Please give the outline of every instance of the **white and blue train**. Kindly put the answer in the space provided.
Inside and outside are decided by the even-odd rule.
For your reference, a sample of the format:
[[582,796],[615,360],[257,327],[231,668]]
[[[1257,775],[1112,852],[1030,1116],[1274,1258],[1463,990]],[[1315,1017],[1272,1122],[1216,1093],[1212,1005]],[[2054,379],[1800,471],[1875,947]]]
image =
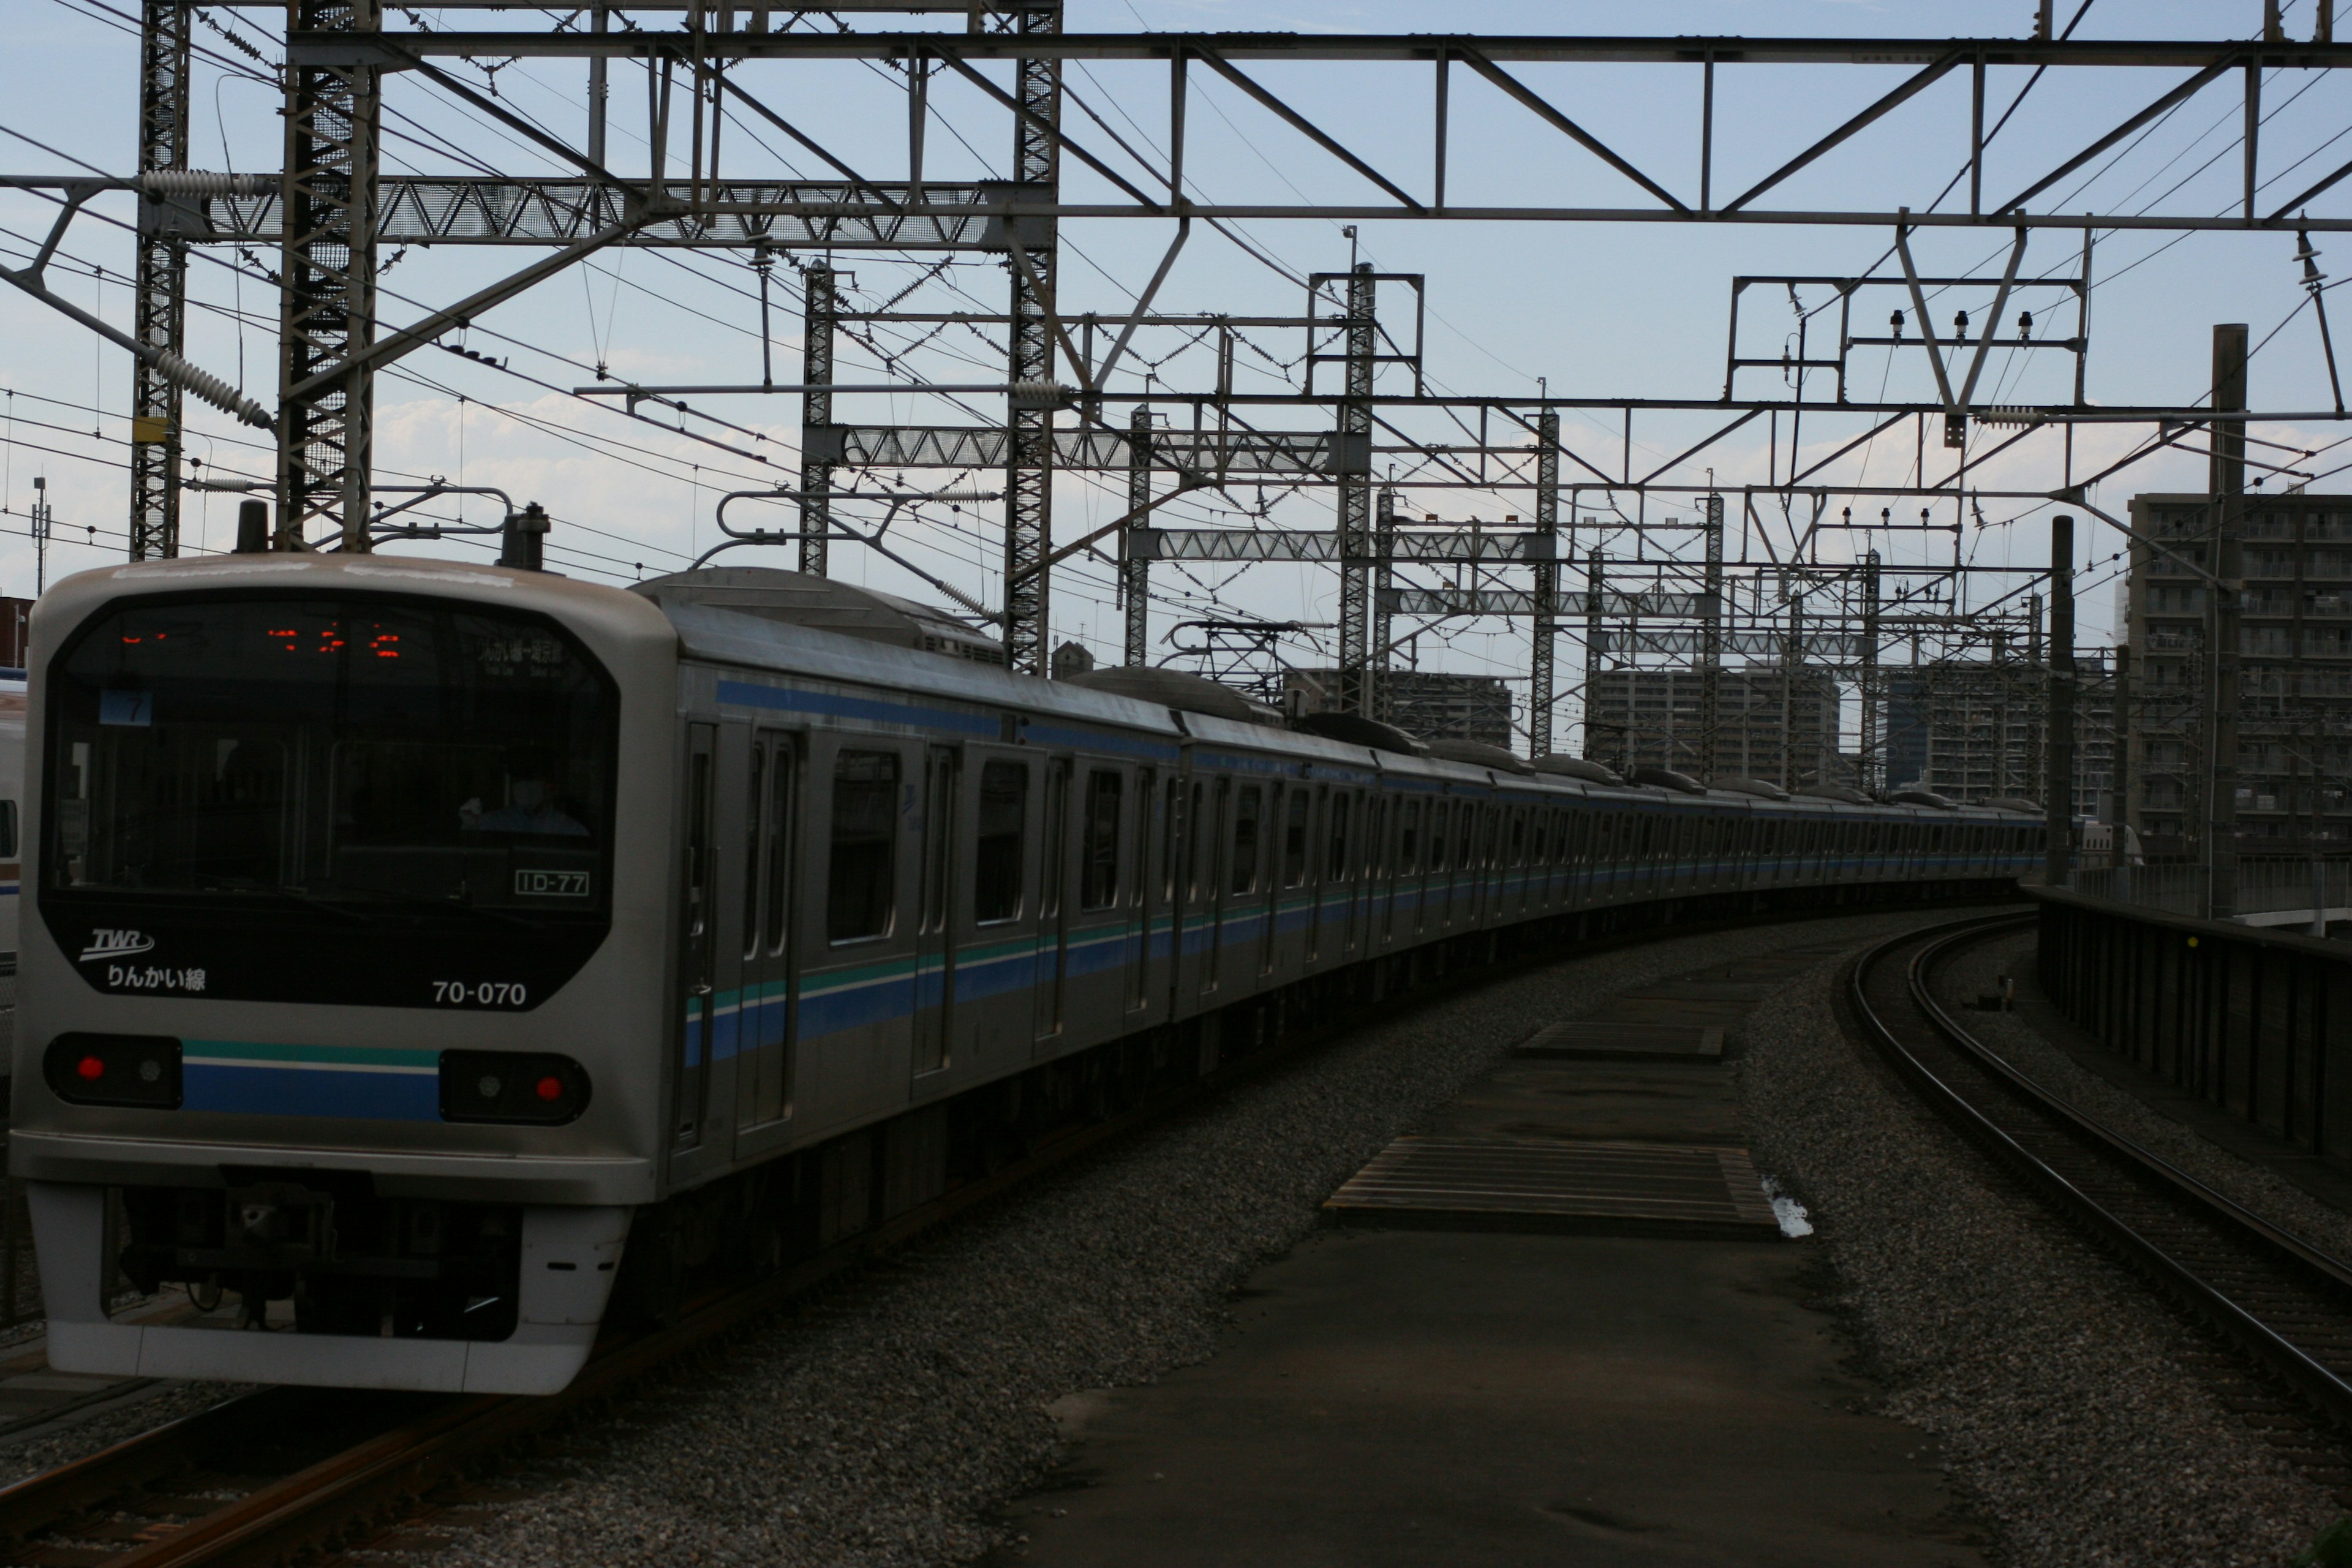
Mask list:
[[[552,1392],[576,1373],[608,1316],[658,1319],[720,1269],[761,1272],[889,1222],[1070,1126],[1209,1070],[1300,1018],[1410,987],[1451,963],[1563,946],[1632,910],[1853,901],[1994,886],[2040,861],[2041,825],[2022,812],[1610,782],[1606,769],[1560,760],[1541,771],[1475,747],[1430,757],[1382,727],[1328,719],[1308,734],[1205,684],[1132,670],[1056,683],[1010,674],[993,644],[921,607],[784,572],[704,570],[617,591],[526,570],[357,555],[275,553],[129,565],[79,574],[47,594],[32,619],[20,1017],[15,1041],[10,1170],[27,1188],[58,1370],[453,1391]],[[115,1321],[110,1293],[184,1289],[184,1310]]]

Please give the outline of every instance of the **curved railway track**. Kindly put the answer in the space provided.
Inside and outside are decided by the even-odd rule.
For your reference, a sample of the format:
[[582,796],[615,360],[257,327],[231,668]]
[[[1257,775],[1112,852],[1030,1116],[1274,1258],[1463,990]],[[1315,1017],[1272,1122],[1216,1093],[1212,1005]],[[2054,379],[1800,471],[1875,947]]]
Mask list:
[[2302,1410],[2341,1435],[2352,1435],[2352,1266],[2277,1226],[2097,1121],[2027,1077],[1973,1037],[1933,994],[1930,983],[1938,965],[1961,949],[2030,923],[2032,917],[2005,916],[1961,921],[1889,939],[1860,955],[1847,972],[1846,999],[1863,1032],[1885,1058],[1949,1121],[2054,1207],[2126,1261],[2181,1310],[2292,1393]]
[[[579,1411],[616,1397],[670,1361],[706,1346],[949,1219],[1168,1113],[1286,1063],[1350,1027],[1396,1010],[1397,998],[1318,1020],[1281,1040],[1105,1121],[1071,1125],[1017,1162],[764,1280],[702,1299],[671,1328],[603,1345],[572,1385],[553,1397],[416,1395],[289,1387],[263,1389],[142,1434],[79,1460],[0,1489],[0,1568],[274,1568],[367,1541],[414,1519],[470,1474],[493,1466]],[[1420,989],[1412,1004],[1424,1006],[1569,954],[1554,953],[1471,967]],[[1713,930],[1767,923],[1780,917],[1734,918],[1623,932],[1587,942],[1574,956]]]

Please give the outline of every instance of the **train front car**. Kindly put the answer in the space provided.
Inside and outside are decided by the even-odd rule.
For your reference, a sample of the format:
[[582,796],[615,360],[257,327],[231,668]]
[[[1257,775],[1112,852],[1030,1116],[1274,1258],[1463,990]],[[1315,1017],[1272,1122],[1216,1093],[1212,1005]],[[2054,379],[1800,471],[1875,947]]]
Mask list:
[[[635,596],[536,574],[348,555],[274,555],[103,569],[59,584],[35,612],[26,769],[29,819],[10,1167],[28,1190],[47,1314],[49,1363],[60,1371],[479,1392],[551,1393],[584,1362],[614,1280],[632,1210],[655,1194],[677,641],[656,607]],[[200,1315],[158,1325],[110,1321],[103,1300],[115,1273],[139,1290],[185,1286]]]

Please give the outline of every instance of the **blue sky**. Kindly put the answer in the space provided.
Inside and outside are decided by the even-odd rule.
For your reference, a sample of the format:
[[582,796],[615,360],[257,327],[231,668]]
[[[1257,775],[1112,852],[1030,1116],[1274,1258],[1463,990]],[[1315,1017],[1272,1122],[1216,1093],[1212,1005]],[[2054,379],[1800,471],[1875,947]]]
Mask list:
[[[728,425],[689,424],[709,441],[625,419],[570,395],[601,363],[650,382],[754,382],[761,372],[755,281],[738,258],[612,253],[488,314],[467,342],[516,374],[428,349],[380,383],[379,478],[460,477],[550,505],[564,569],[625,580],[677,567],[710,542],[716,498],[789,474],[800,411],[790,396],[696,401]],[[1361,224],[1355,251],[1387,270],[1427,275],[1426,372],[1433,385],[1463,394],[1717,396],[1733,276],[1861,273],[1889,248],[1887,231],[1811,226],[1389,223]],[[2193,405],[2205,395],[2211,324],[2245,321],[2258,341],[2252,402],[2268,410],[2324,410],[2331,398],[2291,236],[2104,232],[2097,237],[2087,395],[2095,403]],[[1637,25],[1656,35],[2022,36],[2032,2],[1872,4],[1858,0],[1655,0],[1655,4],[1234,5],[1210,0],[1073,0],[1070,29],[1602,32]],[[0,303],[0,400],[11,415],[0,462],[0,589],[30,591],[23,517],[33,473],[47,475],[59,521],[51,577],[121,551],[127,360],[13,292]],[[0,77],[0,124],[110,172],[132,162],[135,45],[96,0],[15,0]],[[1453,72],[1449,202],[1643,205],[1633,185],[1463,69]],[[2095,214],[2232,211],[2242,159],[2235,81],[2218,84],[2046,199]],[[1717,81],[1716,199],[1738,191],[1917,68],[1724,66]],[[1968,77],[1957,71],[1772,195],[1786,207],[1928,207],[1966,159]],[[1227,85],[1195,71],[1187,163],[1195,195],[1237,204],[1370,200],[1372,188]],[[1687,201],[1698,194],[1698,71],[1678,67],[1517,66],[1516,75]],[[1425,66],[1269,64],[1249,70],[1410,191],[1428,188],[1433,75]],[[1242,225],[1252,249],[1196,231],[1159,297],[1163,310],[1296,314],[1301,272],[1343,268],[1351,242],[1323,220]],[[747,66],[742,82],[877,178],[904,168],[903,79],[877,66]],[[1987,197],[2006,196],[2179,79],[2160,71],[2053,74],[2035,86],[1988,153]],[[2265,77],[2261,175],[2277,201],[2352,156],[2352,83],[2283,70]],[[387,167],[551,171],[546,159],[407,79],[394,82]],[[190,357],[268,402],[275,384],[267,284],[199,262]],[[1122,310],[1169,243],[1169,223],[1097,220],[1065,226],[1064,310]],[[1155,634],[1212,609],[1328,620],[1331,580],[1300,568],[1169,574]],[[196,166],[274,169],[280,127],[269,88],[204,68],[194,125]],[[1006,292],[1000,258],[970,257],[925,282],[934,258],[843,258],[869,305],[915,286],[903,309],[996,309]],[[993,510],[983,503],[898,517],[892,536],[929,571],[992,599]],[[936,85],[926,167],[943,181],[1002,174],[1008,122],[963,83]],[[1165,136],[1166,67],[1096,62],[1070,68],[1071,92],[1138,149]],[[2250,37],[2259,4],[2096,0],[2078,37]],[[51,277],[67,295],[123,322],[131,249],[122,228],[83,218]],[[521,262],[524,252],[446,247],[401,256],[383,285],[415,301],[449,300]],[[899,374],[952,383],[1001,378],[988,344],[964,329],[877,336]],[[581,127],[582,68],[534,58],[496,71],[501,101],[562,135]],[[1922,234],[1922,269],[1989,279],[1935,306],[1986,308],[2010,236],[1983,229]],[[1054,634],[1117,647],[1108,569],[1082,559],[1056,579]],[[1486,623],[1442,627],[1423,643],[1425,665],[1501,674],[1525,668],[1524,636]],[[2045,561],[2044,507],[1988,500],[1964,547],[1986,564]],[[2002,402],[2060,401],[2072,394],[2068,355],[2000,352],[1987,365]],[[1065,541],[1123,510],[1124,477],[1063,476],[1055,534]],[[1855,348],[1853,395],[1932,396],[1924,356]],[[266,474],[268,458],[223,418],[194,413],[189,451],[225,472]],[[863,423],[974,423],[978,411],[906,395],[843,400],[842,417]],[[1200,389],[1214,376],[1207,345],[1139,339],[1133,372],[1156,362],[1161,384]],[[2133,490],[2203,488],[2201,458],[2149,459],[2092,498],[2116,513]],[[1271,390],[1303,350],[1298,332],[1253,331],[1236,356],[1243,385]],[[1786,293],[1762,290],[1743,304],[1742,353],[1776,354],[1795,321]],[[1721,419],[1700,413],[1637,422],[1635,467],[1658,465]],[[614,163],[642,169],[642,74],[614,69]],[[1988,467],[1987,484],[2038,491],[2060,482],[2053,435]],[[1491,518],[1528,510],[1526,493],[1407,492],[1408,511]],[[36,195],[0,194],[0,244],[19,260],[53,210]],[[1614,472],[1622,432],[1611,414],[1566,417],[1570,448]],[[798,378],[797,292],[780,268],[772,340],[780,382]],[[1769,460],[1760,420],[1711,458],[1725,480],[1762,479]],[[1249,492],[1171,505],[1171,525],[1244,523],[1259,498]],[[2082,264],[2077,236],[2035,234],[2022,274],[2070,274]],[[837,570],[879,587],[939,596],[888,563],[847,548]],[[190,544],[225,544],[234,500],[189,497]],[[1329,492],[1267,497],[1274,522],[1328,527]],[[2078,471],[2126,450],[2138,433],[2102,427],[2078,438]],[[788,168],[731,125],[729,172],[747,175]],[[1911,471],[1908,437],[1872,447],[1866,478],[1882,484]],[[1852,416],[1808,422],[1806,462],[1861,432]],[[2095,585],[2084,600],[2084,641],[2105,640],[2108,590]],[[9,140],[0,168],[46,172],[60,161]],[[2300,449],[2337,438],[2315,424],[2256,432]],[[887,374],[867,348],[843,346],[843,379]],[[1987,99],[1997,115],[2030,73],[1993,69]],[[1881,335],[1894,292],[1872,289],[1857,331]],[[2320,237],[2323,270],[2352,268],[2352,241]],[[1109,135],[1075,108],[1065,123],[1109,157]],[[2315,216],[2352,212],[2351,182],[2315,202]],[[2037,336],[2072,331],[2072,306],[2040,316]],[[2112,555],[2120,541],[2090,528],[2084,560]],[[1769,396],[1779,374],[1752,371],[1740,391]],[[1882,543],[1893,560],[1921,548],[1914,534]],[[1072,199],[1107,187],[1073,168]],[[209,14],[271,54],[262,35]]]

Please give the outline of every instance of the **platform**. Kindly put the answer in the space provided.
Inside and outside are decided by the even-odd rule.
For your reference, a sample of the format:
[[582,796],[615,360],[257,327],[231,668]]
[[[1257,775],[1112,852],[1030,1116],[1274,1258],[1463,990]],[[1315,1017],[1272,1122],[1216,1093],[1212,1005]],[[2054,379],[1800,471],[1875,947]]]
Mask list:
[[1413,1133],[1392,1143],[1333,1194],[1329,1226],[1247,1281],[1231,1339],[1214,1358],[1148,1387],[1088,1392],[1055,1406],[1069,1455],[1052,1489],[1013,1505],[1009,1522],[1030,1539],[993,1561],[1076,1568],[1398,1568],[1737,1563],[1751,1568],[1981,1568],[1974,1531],[1945,1489],[1921,1433],[1859,1412],[1874,1393],[1844,1370],[1849,1351],[1815,1300],[1830,1288],[1818,1247],[1782,1241],[1750,1159],[1723,1039],[1750,1005],[1832,952],[1816,946],[1719,966],[1628,993],[1572,1026],[1574,1033],[1713,1032],[1716,1052],[1507,1056]]

